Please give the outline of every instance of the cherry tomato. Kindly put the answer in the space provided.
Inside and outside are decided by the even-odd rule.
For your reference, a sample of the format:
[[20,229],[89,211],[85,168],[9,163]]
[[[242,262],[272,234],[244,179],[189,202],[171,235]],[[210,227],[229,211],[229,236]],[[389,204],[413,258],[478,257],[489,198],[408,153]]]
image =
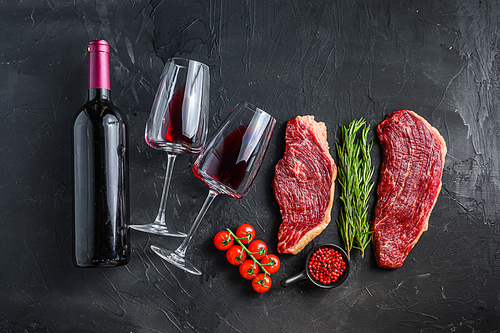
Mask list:
[[214,240],[214,244],[218,250],[226,250],[230,248],[233,244],[234,242],[234,238],[230,235],[228,231],[220,231],[215,235]]
[[245,260],[246,256],[246,251],[243,250],[241,246],[237,245],[233,245],[226,253],[226,257],[229,263],[233,265],[240,265]]
[[249,244],[248,249],[255,259],[259,260],[265,257],[267,253],[267,244],[260,240],[254,240]]
[[259,273],[252,281],[252,286],[255,291],[259,293],[263,293],[267,292],[270,288],[272,283],[272,281],[269,275],[263,273]]
[[240,240],[243,244],[247,244],[251,242],[255,237],[255,229],[249,224],[241,224],[237,229],[235,234],[237,238],[241,239]]
[[279,270],[280,266],[280,262],[279,258],[275,255],[273,254],[269,254],[261,260],[261,263],[269,274],[273,274],[277,272]]
[[239,267],[239,271],[242,277],[246,279],[252,279],[258,274],[259,268],[258,264],[252,260],[245,260]]

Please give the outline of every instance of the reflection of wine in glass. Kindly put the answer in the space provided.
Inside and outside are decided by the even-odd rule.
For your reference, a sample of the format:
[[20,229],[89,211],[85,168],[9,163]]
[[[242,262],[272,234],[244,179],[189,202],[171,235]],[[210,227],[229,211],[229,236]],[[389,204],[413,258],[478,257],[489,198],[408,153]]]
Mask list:
[[207,210],[215,197],[220,193],[236,198],[243,198],[248,192],[257,174],[261,164],[275,124],[275,119],[262,110],[246,102],[238,104],[211,138],[195,163],[193,169],[194,174],[210,188],[209,193],[198,215],[192,225],[185,240],[174,252],[152,245],[152,250],[165,260],[190,273],[200,275],[200,271],[188,261],[184,257],[190,241]]
[[170,236],[184,237],[186,234],[168,229],[165,220],[165,212],[167,197],[175,159],[178,154],[195,154],[200,152],[206,140],[207,132],[209,89],[209,74],[207,65],[194,61],[178,58],[167,60],[160,81],[160,83],[150,115],[146,124],[145,139],[148,144],[155,149],[165,151],[167,155],[167,167],[159,211],[153,223],[138,225],[130,225],[131,228],[141,231]]

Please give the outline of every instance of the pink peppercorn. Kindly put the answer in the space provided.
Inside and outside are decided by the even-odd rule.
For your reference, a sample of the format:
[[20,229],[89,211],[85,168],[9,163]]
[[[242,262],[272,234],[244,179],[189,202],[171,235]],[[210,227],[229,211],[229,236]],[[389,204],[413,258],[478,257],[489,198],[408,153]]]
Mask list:
[[312,277],[319,282],[326,285],[330,284],[338,280],[346,268],[346,264],[343,259],[341,254],[333,248],[328,247],[324,247],[316,250],[311,257],[309,261],[308,266],[309,272]]

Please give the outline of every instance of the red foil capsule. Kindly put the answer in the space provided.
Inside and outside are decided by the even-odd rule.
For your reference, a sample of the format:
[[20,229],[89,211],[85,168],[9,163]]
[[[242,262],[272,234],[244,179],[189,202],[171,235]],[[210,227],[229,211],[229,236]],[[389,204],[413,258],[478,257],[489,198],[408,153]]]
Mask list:
[[89,75],[88,88],[91,89],[95,88],[100,89],[106,89],[110,90],[110,77],[109,56],[110,50],[108,42],[104,40],[93,40],[89,42],[88,47]]

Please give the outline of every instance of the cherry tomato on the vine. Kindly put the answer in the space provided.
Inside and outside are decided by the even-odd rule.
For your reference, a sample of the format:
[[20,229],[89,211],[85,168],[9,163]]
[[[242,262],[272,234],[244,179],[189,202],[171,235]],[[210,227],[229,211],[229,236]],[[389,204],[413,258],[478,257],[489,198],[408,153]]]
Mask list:
[[249,244],[248,249],[255,259],[259,260],[265,257],[267,253],[267,247],[266,243],[260,240],[254,240]]
[[272,283],[272,281],[269,275],[263,273],[259,273],[252,281],[252,286],[255,291],[259,293],[263,293],[267,292],[270,288]]
[[240,265],[245,260],[246,256],[246,251],[243,250],[241,246],[237,245],[233,245],[226,253],[226,257],[229,263],[233,265]]
[[255,237],[255,229],[249,224],[241,224],[237,229],[235,234],[236,236],[243,244],[247,244],[251,242]]
[[245,260],[239,267],[239,271],[242,277],[246,279],[252,279],[257,275],[259,271],[259,267],[257,263],[252,260]]
[[273,274],[277,272],[279,270],[280,266],[280,262],[279,258],[275,255],[273,254],[269,254],[261,260],[261,263],[269,274]]
[[228,231],[220,231],[215,235],[214,240],[214,244],[218,250],[226,250],[230,248],[233,244],[234,242],[234,238],[230,235]]

